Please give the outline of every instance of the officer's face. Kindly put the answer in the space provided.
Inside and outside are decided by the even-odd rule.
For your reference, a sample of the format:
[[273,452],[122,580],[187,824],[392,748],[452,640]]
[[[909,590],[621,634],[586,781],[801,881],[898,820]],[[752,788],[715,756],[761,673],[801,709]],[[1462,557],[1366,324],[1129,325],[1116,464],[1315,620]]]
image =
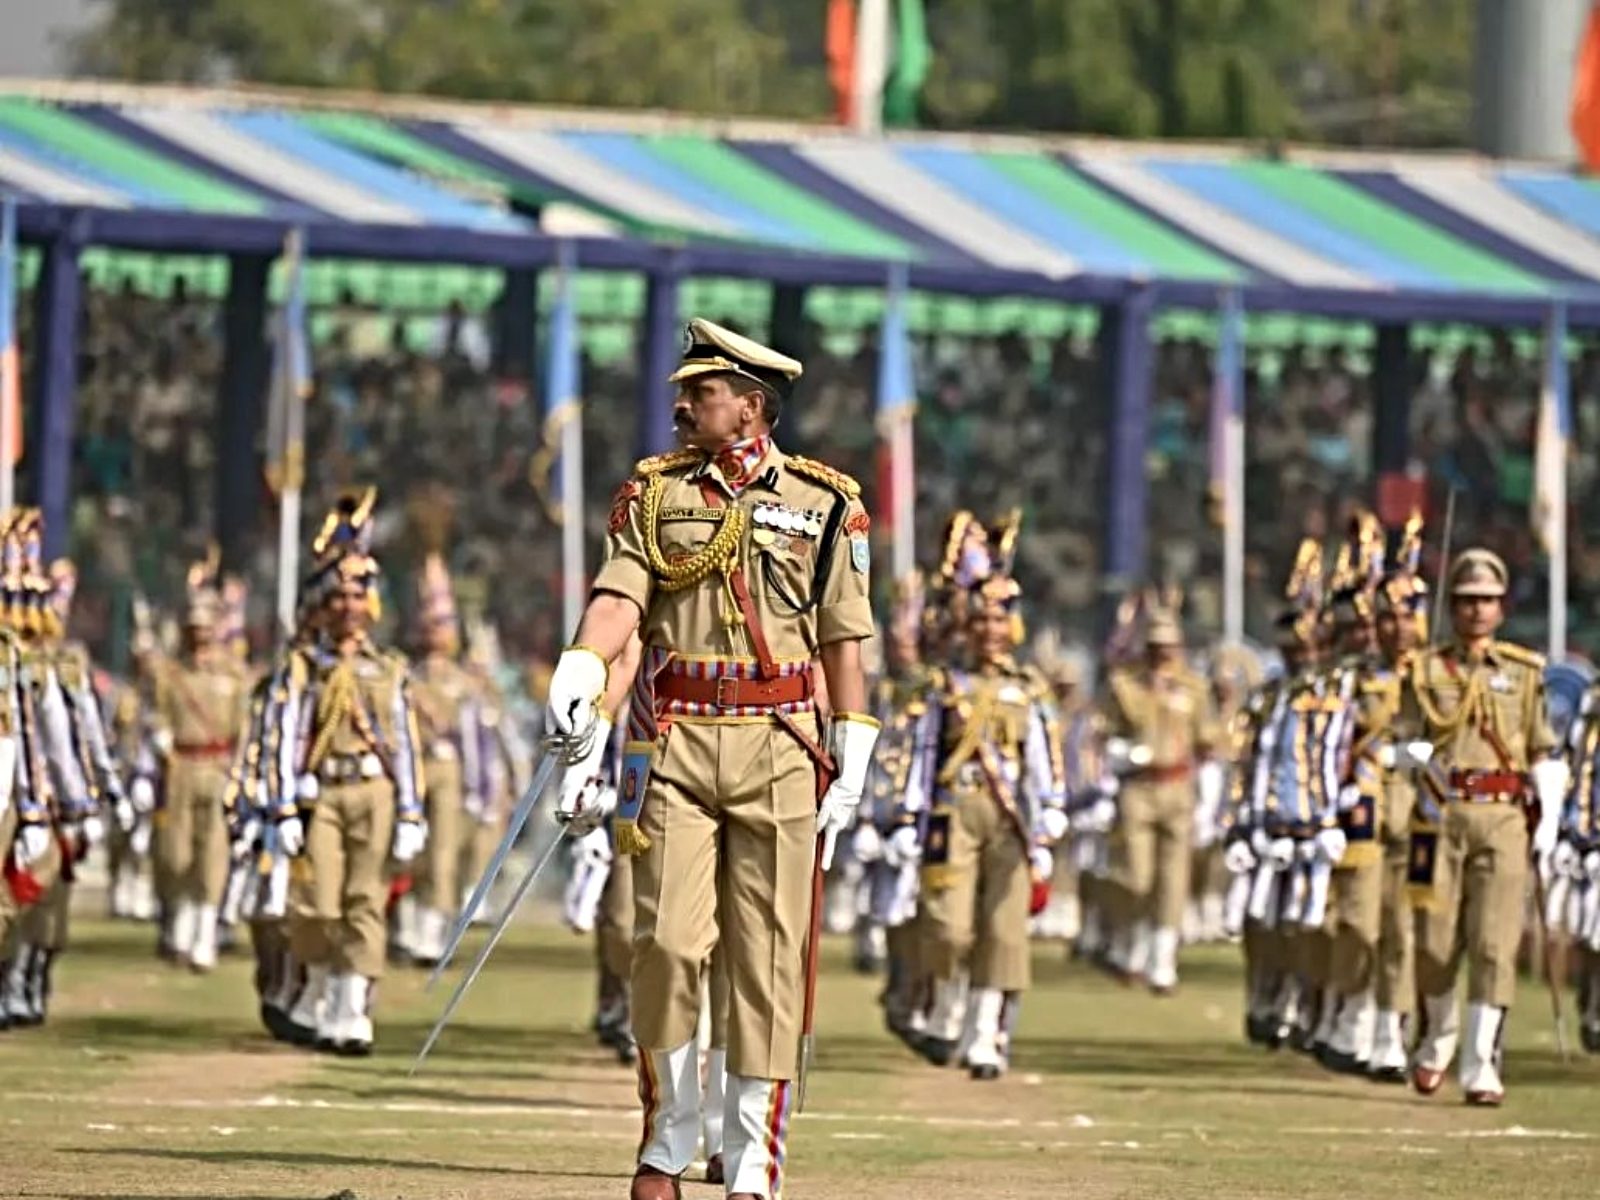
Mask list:
[[433,654],[453,655],[457,649],[455,627],[446,621],[427,625],[424,638],[425,650]]
[[1489,596],[1468,596],[1456,594],[1451,597],[1452,622],[1457,635],[1467,640],[1491,637],[1503,621],[1503,606],[1501,598]]
[[329,631],[336,638],[350,637],[364,632],[370,620],[370,612],[366,586],[357,582],[345,582],[332,596],[329,601],[328,624]]
[[1373,649],[1375,641],[1375,628],[1371,622],[1359,620],[1346,627],[1343,636],[1345,653],[1356,654],[1368,653]]
[[1010,651],[1012,643],[1012,623],[1010,614],[1002,606],[994,605],[982,609],[975,613],[969,627],[969,634],[974,651],[982,661],[992,661],[1003,657]]
[[208,624],[195,624],[187,627],[187,635],[191,649],[196,652],[202,651],[215,644],[215,635],[213,627]]
[[735,441],[763,432],[761,393],[757,390],[736,390],[737,377],[722,375],[708,375],[687,379],[681,386],[675,403],[674,428],[680,443],[685,446],[714,452]]

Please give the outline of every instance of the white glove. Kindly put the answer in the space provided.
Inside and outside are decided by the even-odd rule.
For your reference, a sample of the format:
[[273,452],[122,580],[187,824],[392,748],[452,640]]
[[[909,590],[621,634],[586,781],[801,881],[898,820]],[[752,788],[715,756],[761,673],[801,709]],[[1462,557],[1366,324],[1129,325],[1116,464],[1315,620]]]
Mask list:
[[106,830],[104,820],[98,814],[92,814],[84,818],[80,826],[80,831],[86,848],[96,847],[104,842]]
[[1383,769],[1392,770],[1397,766],[1399,758],[1399,749],[1393,742],[1385,742],[1380,747],[1377,754],[1378,763]]
[[48,826],[41,824],[30,824],[22,826],[17,832],[15,844],[18,864],[27,865],[37,862],[46,855],[52,840],[52,833]]
[[1344,856],[1347,846],[1347,838],[1343,831],[1336,827],[1319,829],[1314,839],[1318,856],[1330,866],[1337,866]]
[[595,651],[582,647],[570,647],[562,652],[551,677],[548,690],[547,713],[551,735],[568,741],[586,753],[590,748],[585,740],[591,736],[600,717],[598,708],[607,686],[609,673],[607,664]]
[[1054,864],[1054,857],[1050,849],[1045,846],[1035,845],[1030,850],[1030,867],[1035,878],[1040,882],[1047,882],[1052,876]]
[[1550,872],[1552,876],[1564,876],[1578,878],[1579,856],[1575,847],[1567,839],[1560,839],[1554,847],[1550,856]]
[[1107,765],[1114,774],[1125,774],[1129,767],[1132,745],[1128,740],[1120,737],[1114,737],[1107,740],[1105,748]]
[[1040,811],[1038,826],[1039,834],[1042,841],[1050,846],[1062,840],[1068,832],[1069,822],[1066,812],[1060,808],[1048,807]]
[[412,862],[422,851],[426,843],[428,831],[426,821],[402,820],[397,823],[394,831],[391,855],[396,862],[403,865]]
[[1428,767],[1435,749],[1432,743],[1425,740],[1415,740],[1406,743],[1400,750],[1400,760],[1402,765],[1413,771],[1422,771]]
[[884,856],[884,843],[879,831],[869,822],[863,821],[857,825],[852,836],[851,851],[854,858],[862,864],[870,864],[878,861]]
[[1569,773],[1566,761],[1556,758],[1548,758],[1532,764],[1531,773],[1534,791],[1541,807],[1540,820],[1533,833],[1533,852],[1542,857],[1553,853],[1559,833],[1561,813],[1565,802]]
[[319,782],[315,774],[305,773],[298,777],[296,783],[296,797],[303,804],[310,805],[316,801],[320,792]]
[[837,770],[837,776],[824,795],[817,811],[817,832],[823,839],[821,862],[823,871],[831,868],[837,836],[854,824],[857,807],[861,799],[873,752],[880,730],[875,722],[836,717],[831,728],[832,751]]
[[1117,807],[1114,799],[1104,796],[1094,802],[1090,810],[1090,817],[1092,828],[1101,833],[1109,832],[1116,823],[1117,815]]
[[240,826],[236,835],[231,842],[230,851],[233,862],[245,862],[255,849],[260,833],[261,828],[259,820],[251,818]]
[[1584,857],[1583,864],[1584,872],[1591,883],[1600,883],[1600,851],[1591,851]]
[[280,819],[277,825],[279,848],[284,855],[291,858],[300,856],[305,848],[305,831],[303,821],[298,815]]
[[154,810],[156,799],[154,785],[149,777],[141,775],[135,777],[130,785],[129,796],[133,806],[138,812],[148,813]]
[[134,803],[127,796],[116,799],[113,809],[113,815],[119,829],[125,834],[131,833],[137,824],[139,812]]
[[1224,851],[1224,865],[1230,873],[1236,875],[1246,874],[1256,867],[1257,857],[1248,841],[1240,837],[1229,842]]
[[[612,721],[603,715],[595,718],[594,734],[581,757],[566,767],[561,778],[555,808],[556,819],[565,824],[572,836],[581,838],[597,827],[607,814],[599,808],[597,792],[601,766],[612,731]],[[614,809],[616,794],[612,791],[612,805]]]
[[1283,837],[1272,840],[1269,845],[1268,856],[1274,868],[1281,871],[1287,869],[1293,864],[1296,854],[1296,844],[1292,838]]
[[884,844],[884,860],[890,866],[897,869],[920,859],[920,849],[917,830],[914,825],[901,825],[894,830]]

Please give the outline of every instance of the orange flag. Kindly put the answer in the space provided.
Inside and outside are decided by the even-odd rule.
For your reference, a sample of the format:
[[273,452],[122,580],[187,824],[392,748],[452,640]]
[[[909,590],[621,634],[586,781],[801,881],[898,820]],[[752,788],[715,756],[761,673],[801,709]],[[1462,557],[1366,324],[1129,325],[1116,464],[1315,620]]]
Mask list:
[[1571,131],[1581,151],[1584,163],[1590,171],[1600,172],[1600,5],[1592,7],[1575,67],[1570,116]]
[[855,91],[856,25],[854,0],[828,0],[825,35],[825,50],[829,84],[834,96],[836,120],[842,125],[851,125],[854,115]]

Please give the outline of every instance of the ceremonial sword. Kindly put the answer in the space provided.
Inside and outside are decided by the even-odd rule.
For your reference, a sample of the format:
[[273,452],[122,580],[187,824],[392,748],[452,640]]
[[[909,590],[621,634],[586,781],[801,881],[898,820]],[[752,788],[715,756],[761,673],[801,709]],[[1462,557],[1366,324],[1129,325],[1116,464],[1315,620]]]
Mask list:
[[430,1052],[461,1002],[476,980],[508,926],[517,909],[560,846],[565,843],[568,827],[564,821],[557,835],[534,865],[527,871],[468,971],[457,986],[433,1027],[408,1072],[408,1077],[414,1076]]
[[430,989],[445,971],[458,949],[472,920],[480,909],[539,799],[550,783],[558,766],[563,762],[566,739],[561,740],[562,751],[558,751],[556,739],[546,739],[543,754],[526,789],[512,813],[505,833],[469,898],[458,916],[444,950],[428,976],[425,987]]

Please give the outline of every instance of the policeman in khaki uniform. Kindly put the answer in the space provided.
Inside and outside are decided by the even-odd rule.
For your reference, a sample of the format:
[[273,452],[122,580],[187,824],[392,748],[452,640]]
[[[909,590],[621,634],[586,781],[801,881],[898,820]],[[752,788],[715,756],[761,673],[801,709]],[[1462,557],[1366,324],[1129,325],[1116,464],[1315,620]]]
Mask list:
[[[1413,916],[1406,884],[1416,783],[1410,773],[1397,768],[1398,752],[1392,729],[1379,748],[1383,791],[1379,813],[1383,876],[1375,987],[1377,1010],[1369,1072],[1378,1082],[1405,1083],[1407,1071],[1406,1026],[1415,1009],[1415,980],[1413,966]],[[1402,685],[1425,638],[1428,589],[1421,575],[1422,521],[1416,514],[1406,524],[1395,553],[1390,556],[1376,596],[1376,629],[1382,677],[1394,710],[1400,709]]]
[[1028,927],[1037,892],[1040,910],[1053,865],[1053,849],[1067,831],[1060,733],[1045,680],[1033,670],[1019,666],[1011,656],[1019,639],[1016,607],[1021,593],[997,555],[997,570],[976,586],[968,603],[966,663],[937,673],[917,735],[908,793],[931,800],[922,844],[922,912],[926,931],[925,966],[935,981],[935,1001],[922,1051],[939,1066],[960,1054],[974,1079],[995,1080],[1006,1070],[1017,1005],[1031,978]]
[[425,560],[418,584],[417,640],[422,656],[412,670],[411,695],[418,721],[427,788],[424,800],[429,836],[417,876],[418,899],[409,893],[401,899],[399,928],[405,940],[400,949],[421,965],[433,965],[443,952],[448,927],[460,901],[463,830],[471,812],[481,812],[486,792],[485,761],[489,749],[482,720],[479,685],[459,658],[458,620],[451,581],[443,559],[432,553]]
[[[685,449],[642,461],[613,502],[606,555],[574,645],[563,652],[550,683],[548,722],[587,776],[608,738],[598,710],[612,663],[637,630],[644,650],[635,682],[615,832],[619,851],[634,854],[635,932],[632,977],[644,1123],[632,1200],[675,1197],[699,1135],[698,1024],[704,967],[714,946],[725,956],[731,984],[724,1153],[729,1196],[776,1197],[780,1188],[806,992],[803,966],[813,871],[820,844],[825,867],[836,836],[853,824],[879,725],[867,715],[859,643],[875,632],[868,595],[869,525],[855,482],[822,464],[782,453],[770,433],[801,364],[707,321],[694,320],[680,369],[674,422]],[[813,659],[820,659],[834,716],[826,739],[837,774],[819,801],[820,724],[814,710]]]
[[[1493,636],[1503,620],[1508,574],[1504,562],[1486,549],[1469,549],[1451,565],[1447,583],[1454,637],[1416,657],[1403,698],[1402,723],[1411,738],[1402,751],[1419,784],[1410,873],[1416,904],[1416,972],[1423,1017],[1411,1075],[1414,1087],[1424,1095],[1437,1092],[1460,1042],[1462,1088],[1468,1104],[1493,1107],[1504,1100],[1499,1061],[1506,1014],[1514,998],[1516,959],[1525,905],[1530,846],[1542,857],[1553,849],[1565,790],[1566,765],[1549,757],[1556,743],[1547,721],[1541,656]],[[1462,959],[1467,967],[1466,1021],[1460,1020],[1454,988]],[[1530,822],[1532,799],[1542,808],[1542,820]]]
[[216,639],[221,603],[214,557],[190,567],[184,653],[158,677],[152,724],[154,745],[165,761],[165,799],[158,816],[155,851],[161,878],[168,888],[164,900],[171,952],[197,972],[209,971],[216,964],[218,916],[228,872],[228,826],[223,804],[236,743],[248,724],[252,679],[237,657]]
[[1111,840],[1112,869],[1121,913],[1120,934],[1124,940],[1114,964],[1129,978],[1143,978],[1154,992],[1166,995],[1176,988],[1180,928],[1189,891],[1189,869],[1199,759],[1209,754],[1218,737],[1209,685],[1185,665],[1181,630],[1175,611],[1152,605],[1145,633],[1145,663],[1112,671],[1108,681],[1108,753],[1121,780],[1119,821]]
[[373,1037],[371,1010],[374,985],[383,973],[386,956],[387,863],[408,864],[421,852],[427,837],[421,801],[424,787],[405,659],[372,643],[369,632],[378,615],[378,567],[370,552],[373,490],[362,495],[346,497],[328,517],[313,547],[317,587],[323,600],[322,639],[297,653],[303,688],[286,711],[285,743],[295,749],[299,778],[294,794],[278,799],[277,830],[280,845],[290,856],[304,855],[301,886],[292,890],[291,950],[301,963],[326,966],[325,986],[317,1007],[316,1044],[344,1055],[369,1054]]

